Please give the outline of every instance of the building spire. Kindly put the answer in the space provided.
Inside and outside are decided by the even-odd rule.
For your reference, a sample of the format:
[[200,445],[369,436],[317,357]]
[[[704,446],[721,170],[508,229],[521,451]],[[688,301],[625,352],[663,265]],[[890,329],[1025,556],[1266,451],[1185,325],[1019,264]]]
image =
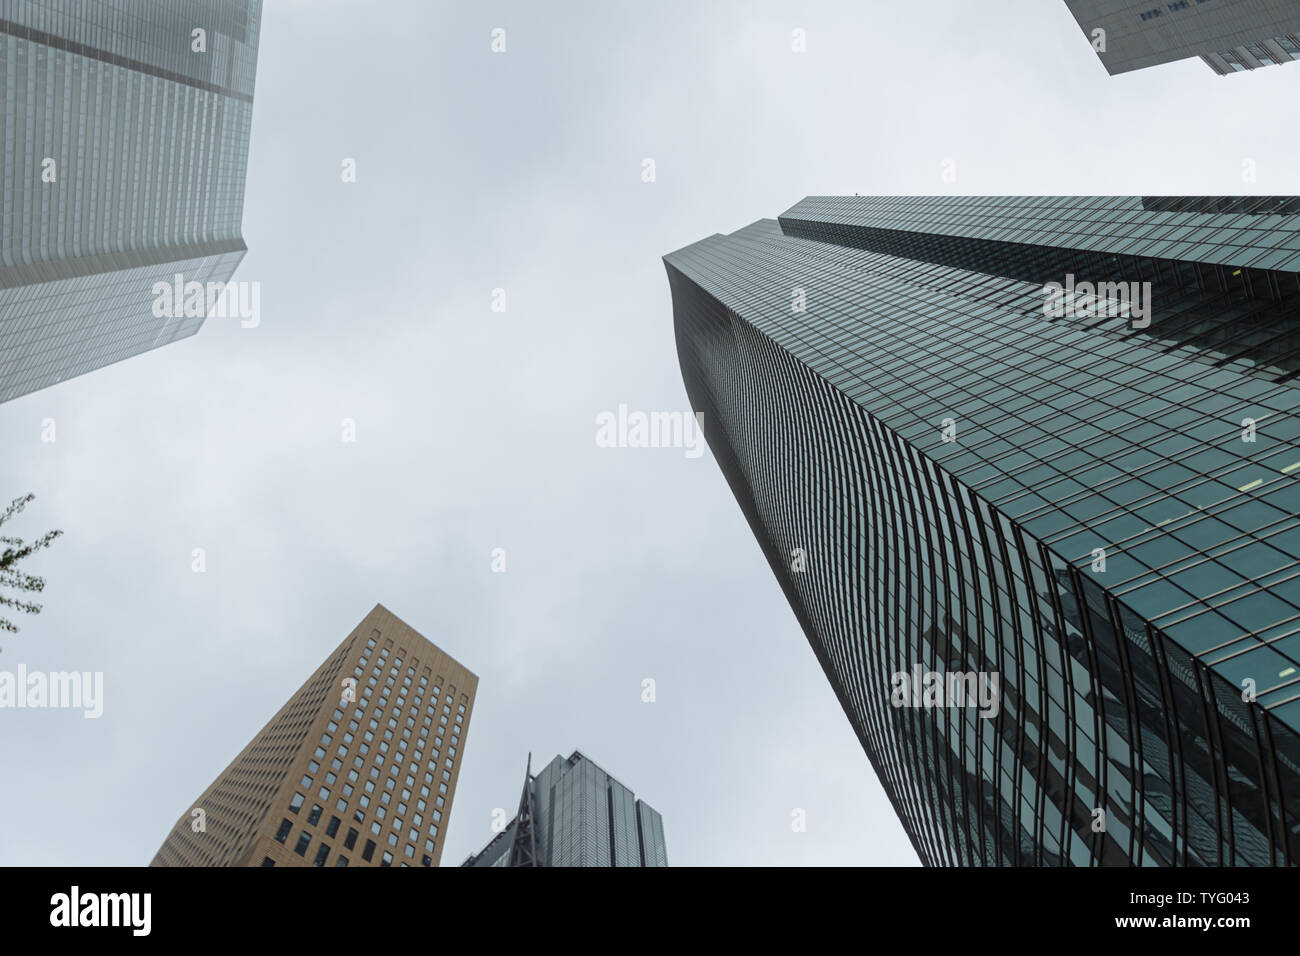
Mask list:
[[516,819],[514,839],[509,862],[509,867],[535,867],[539,865],[537,858],[533,815],[533,807],[531,763],[531,751],[528,756],[525,780]]

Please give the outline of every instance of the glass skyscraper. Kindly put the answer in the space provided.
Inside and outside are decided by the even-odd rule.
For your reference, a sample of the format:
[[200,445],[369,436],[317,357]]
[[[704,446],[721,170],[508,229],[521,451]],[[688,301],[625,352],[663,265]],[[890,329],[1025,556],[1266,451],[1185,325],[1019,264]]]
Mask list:
[[156,283],[226,283],[245,253],[241,225],[262,0],[97,0],[88,4],[59,0],[0,0],[0,402],[13,398],[197,333],[205,314],[158,315]]
[[533,776],[530,759],[517,815],[484,849],[461,864],[473,867],[509,866],[564,867],[667,867],[663,823],[660,814],[577,750],[566,759],[557,755],[545,768]]
[[928,865],[1190,865],[1291,864],[1300,861],[1300,259],[1300,199],[1273,197],[808,197],[780,217],[703,240],[666,256],[681,371],[711,448],[920,857]]
[[1197,56],[1220,76],[1300,60],[1300,5],[1293,0],[1066,0],[1068,8],[1091,42],[1107,72],[1112,75]]

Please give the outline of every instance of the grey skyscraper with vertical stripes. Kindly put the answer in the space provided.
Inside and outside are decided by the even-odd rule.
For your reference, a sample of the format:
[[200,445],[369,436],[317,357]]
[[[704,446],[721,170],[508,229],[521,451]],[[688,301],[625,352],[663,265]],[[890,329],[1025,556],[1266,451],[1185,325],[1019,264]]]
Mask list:
[[705,239],[666,256],[682,376],[711,448],[921,859],[928,864],[1293,864],[1300,860],[1300,254],[1300,200],[1289,197],[948,197],[809,197],[775,220]]
[[228,282],[246,250],[241,228],[262,0],[97,0],[91,4],[43,0],[0,0],[0,211],[0,402],[13,398],[197,333],[205,315],[158,315],[156,284]]
[[1227,75],[1300,59],[1300,5],[1294,0],[1064,0],[1109,74],[1113,75],[1197,56],[1219,75]]
[[529,767],[516,817],[480,852],[461,865],[472,867],[666,867],[668,863],[661,815],[583,754],[576,751],[567,758],[557,756],[535,776]]

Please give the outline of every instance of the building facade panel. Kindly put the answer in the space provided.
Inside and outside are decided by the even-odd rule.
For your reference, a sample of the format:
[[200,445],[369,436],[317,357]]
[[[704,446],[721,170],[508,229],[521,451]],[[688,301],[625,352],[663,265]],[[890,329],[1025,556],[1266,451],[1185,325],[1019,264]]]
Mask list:
[[1094,46],[1105,68],[1112,75],[1197,56],[1221,76],[1300,59],[1300,11],[1292,0],[1064,0],[1071,13]]
[[[1297,223],[1284,198],[1246,212],[1223,199],[1184,204],[1153,197],[811,197],[781,216],[666,256],[683,377],[714,454],[923,861],[934,864],[1290,863],[1300,849],[1300,792],[1294,755],[1300,696],[1300,509],[1295,338],[1300,287],[1289,251]],[[1128,311],[1057,317],[1046,315],[1045,282],[1150,282],[1148,325]],[[918,691],[926,680],[961,692],[982,681],[989,700],[978,706],[930,706]],[[1248,677],[1257,691],[1254,702],[1232,706]],[[1241,440],[1247,417],[1259,434]]]
[[[607,867],[616,866],[668,866],[661,815],[638,799],[633,792],[581,753],[575,752],[567,758],[557,756],[535,775],[528,771],[521,800],[521,811],[482,851],[469,857],[462,865],[475,867],[498,866]],[[531,814],[532,827],[522,826],[520,821],[524,810]],[[524,847],[531,842],[536,850],[531,862]]]
[[0,402],[194,334],[206,315],[222,314],[205,293],[201,309],[184,309],[180,300],[159,309],[159,287],[171,288],[178,273],[187,282],[227,284],[246,249],[241,233],[261,0],[106,0],[92,4],[5,0],[0,5],[0,356]]
[[477,677],[380,605],[373,610],[177,822],[151,862],[157,866],[438,866],[477,690]]
[[640,841],[642,865],[649,867],[664,867],[668,865],[663,823],[661,815],[642,801],[636,800],[636,809],[638,832]]

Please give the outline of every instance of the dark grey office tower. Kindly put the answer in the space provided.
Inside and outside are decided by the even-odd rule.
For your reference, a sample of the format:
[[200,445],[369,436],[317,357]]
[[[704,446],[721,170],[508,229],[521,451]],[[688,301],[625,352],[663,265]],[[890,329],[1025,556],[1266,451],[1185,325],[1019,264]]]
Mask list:
[[[0,0],[0,297],[0,401],[5,401],[194,334],[221,301],[207,283],[227,283],[245,252],[241,226],[262,0],[99,0],[80,4],[55,0]],[[176,288],[199,282],[206,292],[189,307],[160,298],[160,288]]]
[[1300,199],[1257,197],[916,197],[808,197],[779,218],[706,239],[666,256],[682,376],[711,448],[922,861],[929,865],[1295,864],[1300,858]]
[[656,811],[577,750],[566,759],[557,755],[540,773],[532,775],[530,755],[517,815],[483,850],[467,859],[461,866],[478,867],[505,866],[542,867],[664,867],[668,866],[662,819]]
[[1300,59],[1300,5],[1293,0],[1066,0],[1067,6],[1093,46],[1107,72],[1112,75],[1197,56],[1221,76]]

